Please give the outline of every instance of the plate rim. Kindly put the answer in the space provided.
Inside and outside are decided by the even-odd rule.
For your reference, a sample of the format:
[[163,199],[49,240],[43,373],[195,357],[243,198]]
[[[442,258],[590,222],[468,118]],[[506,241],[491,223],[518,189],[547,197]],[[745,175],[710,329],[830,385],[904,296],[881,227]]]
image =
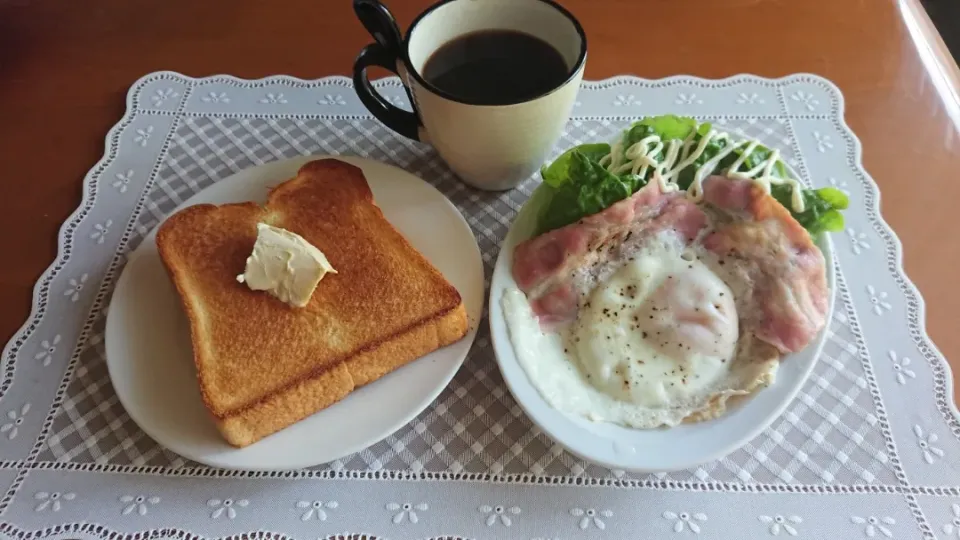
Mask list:
[[[487,300],[490,337],[498,367],[512,396],[530,420],[554,442],[571,454],[586,461],[609,469],[638,473],[665,473],[693,468],[727,456],[755,438],[779,418],[794,401],[818,363],[828,336],[830,323],[834,313],[837,295],[835,249],[830,233],[823,232],[815,240],[824,255],[829,293],[829,301],[825,325],[817,335],[814,342],[806,347],[812,351],[812,358],[776,405],[763,419],[736,439],[703,456],[674,463],[666,467],[651,467],[637,461],[633,456],[643,456],[643,452],[627,453],[628,457],[617,460],[581,450],[583,445],[573,445],[564,437],[558,436],[556,422],[535,409],[527,400],[537,403],[536,407],[548,409],[546,414],[558,414],[583,435],[592,435],[589,430],[576,424],[586,421],[552,407],[529,378],[527,371],[519,364],[504,316],[501,302],[503,294],[510,286],[517,287],[508,266],[512,264],[514,248],[527,238],[518,238],[521,234],[517,226],[530,217],[526,212],[533,212],[528,204],[545,185],[540,182],[517,212],[503,241],[491,277]],[[731,414],[757,397],[755,392],[743,403],[734,404]],[[729,420],[729,413],[707,422],[715,423]],[[528,384],[531,391],[519,391],[520,384]],[[788,358],[798,352],[781,358],[779,366]],[[685,426],[695,426],[705,424],[702,422]],[[615,457],[618,453],[615,447],[612,453]],[[596,425],[614,425],[606,422]],[[517,378],[527,379],[521,383]],[[512,363],[508,368],[504,362]]]
[[[483,304],[486,300],[483,288],[484,269],[482,255],[475,234],[460,209],[439,189],[416,174],[395,165],[372,159],[355,156],[318,154],[295,156],[262,163],[235,172],[196,192],[164,216],[143,238],[138,246],[126,255],[127,261],[111,291],[104,329],[104,360],[110,380],[118,400],[131,420],[158,445],[177,455],[204,465],[223,469],[262,472],[280,472],[321,465],[351,455],[380,442],[409,423],[429,407],[447,387],[462,367],[474,346],[483,315]],[[117,346],[110,335],[118,332],[116,318],[111,316],[119,296],[115,294],[131,278],[128,270],[155,242],[156,232],[161,225],[174,214],[184,208],[197,204],[196,200],[209,190],[226,182],[237,181],[239,177],[255,174],[260,170],[286,166],[298,168],[307,162],[322,159],[336,159],[361,167],[366,163],[376,167],[383,167],[416,179],[438,194],[459,219],[472,240],[473,258],[478,265],[480,280],[479,307],[475,309],[477,316],[473,317],[468,306],[468,330],[464,337],[448,346],[461,345],[465,348],[459,359],[447,370],[433,389],[421,395],[420,400],[405,414],[400,415],[397,420],[381,430],[380,434],[363,438],[366,442],[359,442],[337,452],[338,456],[316,460],[303,460],[292,465],[278,467],[269,465],[247,464],[242,466],[227,464],[215,459],[211,460],[204,456],[188,455],[161,442],[162,436],[158,438],[153,426],[147,427],[138,413],[132,412],[124,393],[119,390],[110,351]],[[234,448],[221,438],[221,442],[227,447],[240,451],[244,448]],[[272,181],[265,176],[258,183],[267,184]],[[305,418],[301,422],[317,414],[323,414],[323,409]],[[219,436],[219,432],[215,426],[211,426]],[[127,359],[119,359],[115,362],[123,362]]]

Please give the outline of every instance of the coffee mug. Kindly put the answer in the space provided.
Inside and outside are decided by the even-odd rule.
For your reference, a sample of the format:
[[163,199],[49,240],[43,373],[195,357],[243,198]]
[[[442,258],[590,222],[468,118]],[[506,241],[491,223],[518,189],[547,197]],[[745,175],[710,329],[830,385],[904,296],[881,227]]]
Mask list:
[[[539,168],[559,139],[571,112],[583,76],[587,47],[585,34],[581,25],[570,12],[551,0],[443,0],[424,11],[414,20],[403,39],[391,12],[378,0],[354,0],[354,9],[359,19],[376,41],[361,51],[354,64],[353,82],[360,100],[377,119],[400,135],[432,145],[457,176],[478,189],[496,191],[514,188]],[[559,53],[568,70],[566,79],[538,95],[515,102],[493,105],[481,104],[445,91],[423,78],[424,68],[431,56],[447,43],[467,35],[485,31],[514,31],[538,38]],[[377,92],[371,84],[366,71],[371,66],[383,67],[398,75],[404,83],[413,113],[395,106]]]

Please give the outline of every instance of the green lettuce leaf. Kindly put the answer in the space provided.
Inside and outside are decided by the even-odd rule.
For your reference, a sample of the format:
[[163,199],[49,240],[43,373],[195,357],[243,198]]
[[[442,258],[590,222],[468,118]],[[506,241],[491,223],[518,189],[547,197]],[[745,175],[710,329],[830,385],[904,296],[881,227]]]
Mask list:
[[660,136],[661,140],[666,141],[676,139],[685,140],[693,130],[697,129],[697,122],[694,118],[671,115],[662,115],[664,116],[649,117],[639,120],[626,130],[623,136],[623,146],[624,150],[643,139],[653,134]]
[[[611,152],[611,145],[604,143],[578,145],[565,152],[550,164],[540,168],[546,192],[538,218],[538,234],[570,224],[586,216],[599,212],[636,192],[650,180],[652,168],[642,177],[630,174],[613,174],[599,162]],[[792,212],[792,188],[788,185],[772,185],[772,196],[791,211],[796,220],[812,235],[843,230],[844,220],[840,211],[847,208],[849,201],[844,193],[833,188],[803,191],[805,211]],[[695,148],[713,127],[708,123],[699,124],[694,118],[671,115],[644,118],[630,126],[622,135],[622,152],[650,135],[658,135],[664,143],[664,150],[653,157],[661,161],[670,140],[685,140],[693,133],[692,143]],[[688,189],[698,168],[721,153],[733,141],[712,139],[699,157],[677,174],[676,181],[681,189]],[[772,152],[769,148],[758,144],[745,159],[740,170],[749,170],[769,158]],[[746,147],[735,150],[721,160],[715,172],[724,174],[742,155]],[[786,165],[778,159],[773,168],[773,175],[782,178],[789,177]]]
[[601,154],[594,147],[581,150],[580,146],[563,154],[549,166],[541,170],[544,180],[543,189],[550,190],[548,202],[544,204],[538,222],[538,234],[573,223],[585,216],[597,213],[618,201],[627,198],[639,188],[640,178],[634,175],[617,176],[609,172],[599,162],[602,157],[609,153],[609,145],[607,151]]
[[803,189],[804,212],[796,212],[792,210],[792,188],[784,183],[771,186],[771,193],[776,200],[789,209],[794,217],[813,237],[825,232],[835,232],[842,231],[844,227],[844,219],[840,210],[847,208],[849,201],[845,194],[833,188],[824,188],[815,190]]
[[585,144],[574,147],[561,154],[552,164],[541,168],[541,175],[545,183],[555,188],[570,180],[570,173],[569,168],[575,152],[580,153],[592,161],[597,162],[602,158],[610,153],[611,149],[610,145],[605,143],[595,143],[593,144]]

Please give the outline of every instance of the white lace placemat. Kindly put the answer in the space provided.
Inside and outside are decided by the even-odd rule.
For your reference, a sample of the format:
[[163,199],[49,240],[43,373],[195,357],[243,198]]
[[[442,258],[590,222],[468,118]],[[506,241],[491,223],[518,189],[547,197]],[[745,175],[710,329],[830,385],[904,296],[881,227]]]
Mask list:
[[[832,84],[805,74],[776,80],[744,77],[713,81],[684,77],[653,81],[624,77],[585,84],[557,151],[580,142],[610,140],[636,117],[670,112],[694,116],[779,148],[789,163],[813,186],[832,185],[851,194],[847,231],[833,235],[838,265],[837,305],[825,349],[809,381],[782,417],[750,443],[723,459],[692,470],[656,475],[636,475],[592,466],[562,451],[528,421],[503,385],[485,323],[463,368],[442,395],[414,421],[378,444],[347,458],[311,469],[285,473],[248,473],[210,469],[157,447],[126,414],[112,390],[105,365],[102,337],[106,307],[125,257],[170,210],[201,189],[246,167],[301,154],[349,154],[380,160],[414,172],[443,191],[465,214],[479,241],[488,278],[511,220],[538,182],[533,177],[512,193],[480,193],[459,183],[431,148],[395,135],[366,114],[344,76],[308,82],[281,76],[250,82],[222,76],[197,80],[166,71],[145,76],[130,89],[127,114],[106,138],[106,154],[85,179],[82,205],[62,227],[58,258],[37,283],[31,317],[5,348],[0,369],[0,536],[11,538],[216,538],[241,535],[245,538],[681,538],[943,538],[960,536],[960,433],[948,366],[924,334],[922,301],[902,270],[899,243],[878,214],[878,189],[860,166],[860,145],[843,122],[842,96]],[[405,95],[396,77],[375,84],[393,102],[405,107]]]

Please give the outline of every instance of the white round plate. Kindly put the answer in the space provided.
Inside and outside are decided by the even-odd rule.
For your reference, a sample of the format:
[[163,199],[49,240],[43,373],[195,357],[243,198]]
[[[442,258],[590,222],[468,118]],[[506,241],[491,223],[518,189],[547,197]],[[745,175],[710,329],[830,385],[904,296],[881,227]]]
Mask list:
[[[481,256],[474,234],[458,210],[434,187],[406,171],[374,161],[348,157],[336,158],[360,166],[385,217],[460,291],[471,326],[464,339],[417,360],[348,395],[344,400],[248,447],[237,449],[227,444],[216,429],[202,402],[195,372],[189,328],[177,294],[161,262],[155,244],[155,229],[130,256],[116,287],[108,312],[105,342],[108,370],[117,395],[133,420],[159,444],[190,459],[212,466],[250,470],[285,470],[317,465],[349,455],[385,438],[418,415],[444,389],[459,368],[473,343],[482,311],[484,278]],[[207,188],[180,205],[250,201],[265,202],[268,189],[294,176],[302,163],[327,156],[305,156],[246,169]]]
[[[802,351],[782,358],[775,382],[765,389],[733,406],[724,416],[714,420],[664,429],[645,430],[628,428],[608,423],[591,422],[579,416],[569,415],[551,407],[542,397],[516,358],[503,313],[501,302],[504,291],[517,286],[512,276],[513,252],[518,244],[532,236],[539,207],[538,189],[520,211],[503,243],[492,277],[489,300],[489,320],[494,348],[499,365],[510,391],[530,418],[547,434],[573,454],[607,468],[638,472],[663,472],[690,468],[725,456],[756,436],[781,414],[797,393],[810,374],[822,349],[828,329],[822,330],[808,347]],[[828,324],[833,311],[834,270],[830,240],[824,236],[818,243],[826,259],[828,286],[831,292],[827,318]]]

